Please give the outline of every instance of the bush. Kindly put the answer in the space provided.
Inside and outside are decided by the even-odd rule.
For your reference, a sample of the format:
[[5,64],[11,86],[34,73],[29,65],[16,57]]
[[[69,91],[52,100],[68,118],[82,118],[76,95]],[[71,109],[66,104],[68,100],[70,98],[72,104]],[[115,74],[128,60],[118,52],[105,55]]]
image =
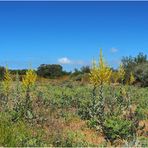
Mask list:
[[49,78],[55,78],[63,75],[64,74],[65,76],[65,71],[62,70],[62,66],[57,64],[51,64],[53,65],[47,64],[43,64],[39,66],[37,70],[37,74],[42,77]]
[[122,59],[122,63],[126,73],[125,78],[127,83],[128,82],[129,82],[130,77],[130,73],[132,72],[136,79],[136,82],[139,83],[140,83],[140,85],[145,87],[148,86],[148,64],[147,55],[142,54],[144,53],[140,53],[135,57],[130,57],[132,56],[127,57],[123,57]]
[[139,84],[144,87],[148,87],[148,63],[142,63],[144,64],[139,64],[139,65],[135,67],[134,74],[137,81],[141,83]]
[[148,109],[145,109],[138,106],[136,110],[136,113],[139,120],[144,120],[148,118]]
[[121,140],[119,139],[124,140],[122,139],[126,140],[128,140],[132,137],[132,133],[133,134],[131,130],[132,128],[132,122],[130,121],[128,121],[124,119],[122,119],[118,117],[110,117],[112,118],[107,118],[105,122],[104,127],[105,135],[108,141],[109,140],[112,144],[117,140]]

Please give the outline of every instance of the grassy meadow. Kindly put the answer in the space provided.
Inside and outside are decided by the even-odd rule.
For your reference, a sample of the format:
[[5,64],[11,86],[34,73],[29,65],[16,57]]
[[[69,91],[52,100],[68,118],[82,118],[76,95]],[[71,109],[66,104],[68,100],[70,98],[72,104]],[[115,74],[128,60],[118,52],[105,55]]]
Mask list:
[[93,62],[90,72],[88,73],[80,79],[75,76],[65,76],[55,79],[39,78],[32,69],[28,70],[21,81],[18,74],[15,76],[15,80],[13,80],[8,68],[6,68],[4,78],[0,84],[0,146],[9,147],[47,147],[89,147],[98,146],[102,147],[111,146],[137,146],[148,147],[148,87],[141,87],[134,85],[135,77],[131,74],[128,83],[124,83],[125,75],[126,74],[121,64],[116,74],[106,65],[102,57],[102,51],[100,54],[99,63]]

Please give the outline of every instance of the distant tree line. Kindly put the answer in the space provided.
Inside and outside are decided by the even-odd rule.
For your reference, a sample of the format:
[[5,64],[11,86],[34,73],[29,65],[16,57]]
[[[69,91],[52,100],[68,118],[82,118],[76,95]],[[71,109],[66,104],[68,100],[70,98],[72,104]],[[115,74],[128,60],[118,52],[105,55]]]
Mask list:
[[54,78],[61,77],[62,76],[71,74],[71,72],[68,72],[64,71],[62,66],[58,64],[41,64],[37,69],[37,75],[45,78]]
[[[126,74],[125,75],[125,84],[130,78],[130,76],[131,72],[132,72],[135,78],[135,84],[137,84],[143,87],[147,87],[148,85],[148,62],[147,55],[143,54],[144,53],[140,53],[135,57],[130,57],[132,56],[127,57],[123,57],[121,61],[124,68]],[[73,77],[78,77],[78,79],[82,78],[84,73],[85,74],[86,74],[90,72],[90,67],[88,66],[84,66],[79,69],[74,69],[74,71],[72,72],[68,72],[64,71],[62,66],[58,64],[42,64],[37,68],[36,72],[38,76],[46,78],[57,78],[65,75],[69,75]],[[22,76],[23,74],[24,76],[27,70],[28,69],[21,69],[23,70],[17,69],[19,70],[14,70],[10,69],[10,73],[13,75],[15,75],[17,73]],[[5,69],[5,68],[1,66],[0,69],[0,80],[2,80],[4,75]],[[115,71],[117,70],[112,68],[113,71]]]
[[[62,66],[57,64],[42,64],[34,71],[36,72],[38,76],[46,78],[55,78],[60,77],[64,75],[68,75],[72,73],[71,72],[67,72],[63,70]],[[12,75],[16,75],[17,73],[22,76],[26,74],[27,69],[14,69],[16,70],[9,69],[9,70]],[[4,75],[5,69],[5,67],[0,66],[0,80],[2,80]]]
[[[38,70],[35,70],[38,76],[46,78],[55,78],[60,77],[66,75],[76,76],[82,74],[91,72],[90,71],[90,70],[89,66],[84,66],[79,70],[80,69],[75,69],[74,72],[70,72],[64,71],[62,66],[58,64],[42,64],[36,69]],[[17,69],[13,70],[11,69],[9,70],[12,75],[16,75],[17,73],[22,76],[23,74],[24,76],[27,70],[28,69]],[[5,67],[0,66],[0,80],[2,80],[4,75],[5,69]]]

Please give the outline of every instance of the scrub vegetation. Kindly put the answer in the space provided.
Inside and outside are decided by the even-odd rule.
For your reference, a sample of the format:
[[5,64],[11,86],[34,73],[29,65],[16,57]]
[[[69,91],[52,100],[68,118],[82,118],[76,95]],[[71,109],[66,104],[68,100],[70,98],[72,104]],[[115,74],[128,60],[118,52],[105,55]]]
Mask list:
[[29,147],[33,146],[42,147],[46,146],[51,147],[88,147],[98,146],[102,147],[111,146],[139,146],[148,147],[148,65],[147,57],[141,53],[136,57],[124,57],[118,69],[113,69],[108,65],[103,57],[102,49],[100,49],[99,61],[93,60],[91,67],[83,67],[79,70],[77,69],[73,72],[67,72],[62,70],[62,66],[58,65],[50,65],[42,64],[36,71],[32,69],[24,70],[10,70],[1,66],[0,71],[1,80],[0,85],[0,147]]

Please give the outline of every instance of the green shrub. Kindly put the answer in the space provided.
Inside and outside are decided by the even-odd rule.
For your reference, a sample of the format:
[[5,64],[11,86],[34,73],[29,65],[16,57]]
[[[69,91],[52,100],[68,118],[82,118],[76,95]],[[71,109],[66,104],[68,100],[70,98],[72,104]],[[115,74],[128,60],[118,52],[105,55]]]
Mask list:
[[104,133],[108,141],[109,140],[113,145],[114,141],[122,139],[120,140],[129,140],[132,136],[133,135],[132,130],[131,132],[132,126],[133,126],[131,121],[127,121],[127,120],[116,117],[110,117],[112,118],[107,118],[104,125],[104,132],[106,133]]
[[143,63],[136,66],[134,70],[134,73],[137,80],[140,84],[140,85],[144,87],[148,87],[148,61],[147,63]]
[[[11,119],[10,115],[9,115],[5,113],[1,113],[0,116],[0,146],[9,147],[13,147],[34,146],[43,146],[43,142],[42,142],[40,137],[37,136],[39,135],[34,136],[33,133],[33,129],[27,125],[28,124],[23,121],[13,122],[12,123]],[[36,131],[37,133],[37,130]]]
[[136,110],[136,113],[139,120],[144,120],[148,118],[148,110],[145,109],[138,106]]

